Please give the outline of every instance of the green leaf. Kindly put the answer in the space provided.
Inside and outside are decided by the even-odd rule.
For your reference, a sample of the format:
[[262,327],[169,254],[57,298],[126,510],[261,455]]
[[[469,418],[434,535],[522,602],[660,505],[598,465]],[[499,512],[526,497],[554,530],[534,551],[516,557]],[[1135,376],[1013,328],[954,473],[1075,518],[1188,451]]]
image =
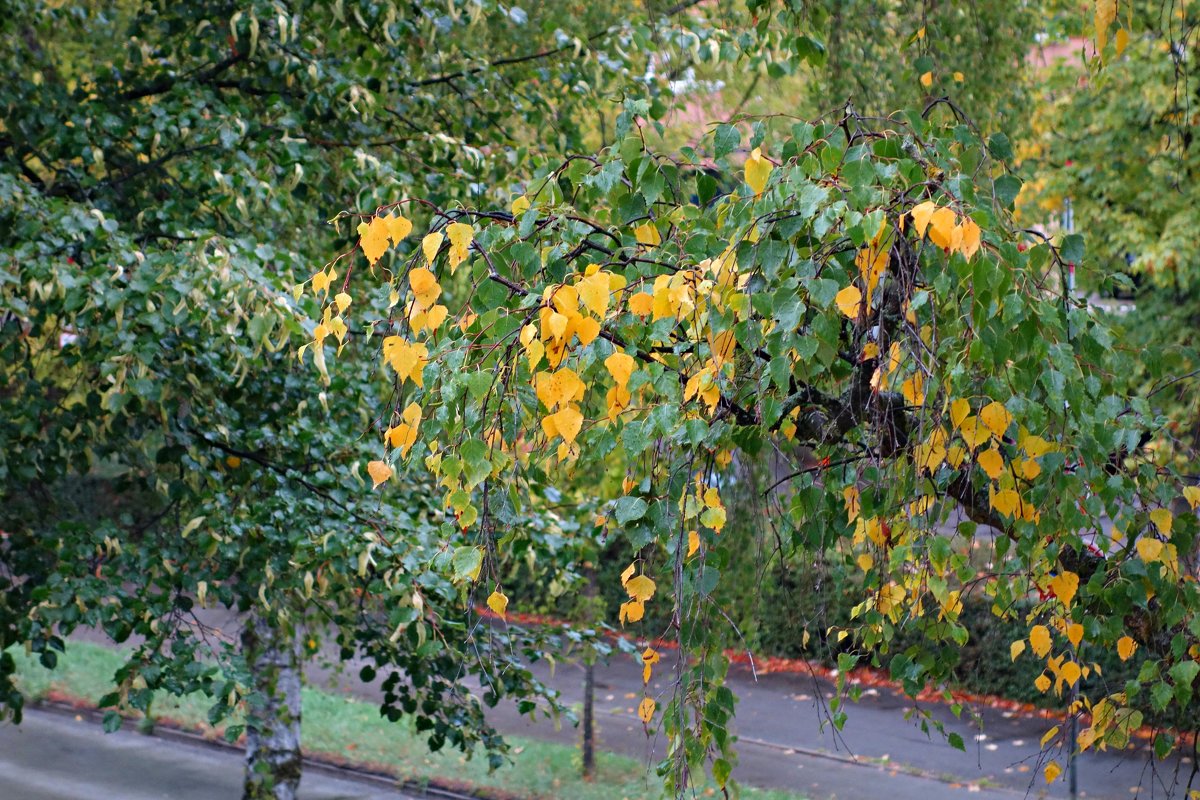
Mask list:
[[799,35],[793,40],[792,45],[793,52],[797,58],[804,60],[817,67],[824,66],[826,59],[826,50],[824,44],[816,39],[806,35]]
[[1064,239],[1060,249],[1060,254],[1063,260],[1069,263],[1078,265],[1082,264],[1085,254],[1085,245],[1083,236],[1079,234],[1069,234]]
[[618,499],[614,505],[614,511],[617,522],[622,525],[641,519],[649,508],[645,500],[639,497],[624,496]]
[[1013,208],[1014,203],[1016,198],[1020,192],[1022,185],[1022,181],[1015,176],[1006,174],[997,178],[994,183],[995,195],[998,202],[1004,207],[1009,209]]
[[723,124],[717,126],[714,135],[714,157],[719,159],[734,151],[739,146],[741,138],[740,132],[734,125]]
[[722,758],[718,758],[713,762],[712,771],[714,781],[720,789],[724,789],[726,785],[732,770],[731,763]]
[[989,137],[987,144],[988,150],[993,158],[1003,161],[1008,161],[1012,159],[1014,155],[1009,138],[1002,132],[998,132]]
[[453,554],[451,560],[452,574],[455,581],[476,580],[482,565],[483,555],[482,551],[479,547],[471,546],[463,546],[456,549]]

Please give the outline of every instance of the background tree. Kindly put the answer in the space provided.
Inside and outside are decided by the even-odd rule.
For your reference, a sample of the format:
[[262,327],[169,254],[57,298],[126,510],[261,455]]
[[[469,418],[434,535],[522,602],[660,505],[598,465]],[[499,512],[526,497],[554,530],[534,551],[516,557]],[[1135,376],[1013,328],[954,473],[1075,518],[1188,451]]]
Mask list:
[[[1194,243],[1199,224],[1195,179],[1197,160],[1193,138],[1196,83],[1195,52],[1196,9],[1188,5],[1167,8],[1155,2],[1122,3],[1106,47],[1107,67],[1081,58],[1084,38],[1092,32],[1068,15],[1062,36],[1075,35],[1076,46],[1045,76],[1044,97],[1033,116],[1035,135],[1022,148],[1023,166],[1033,177],[1022,196],[1022,217],[1031,224],[1057,219],[1069,202],[1076,226],[1087,234],[1088,259],[1079,263],[1080,287],[1087,293],[1137,295],[1135,309],[1122,321],[1125,347],[1142,356],[1130,376],[1132,390],[1154,393],[1154,403],[1172,416],[1172,425],[1163,433],[1161,458],[1193,474],[1200,445],[1200,413],[1193,374],[1200,362],[1196,357],[1200,260]],[[1162,371],[1185,378],[1167,385],[1157,382]]]

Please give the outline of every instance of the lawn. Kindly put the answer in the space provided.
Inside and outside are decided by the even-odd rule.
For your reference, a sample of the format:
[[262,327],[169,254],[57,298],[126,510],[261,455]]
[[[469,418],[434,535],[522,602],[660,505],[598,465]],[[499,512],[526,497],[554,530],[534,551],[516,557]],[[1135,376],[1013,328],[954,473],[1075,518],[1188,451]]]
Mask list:
[[[659,781],[645,763],[612,753],[598,753],[598,775],[593,783],[579,779],[580,754],[577,748],[523,737],[507,737],[512,747],[512,764],[490,773],[484,758],[469,758],[458,752],[433,753],[405,722],[389,723],[372,704],[308,688],[303,689],[304,747],[309,756],[379,768],[409,782],[437,784],[487,797],[514,796],[529,798],[575,798],[579,800],[598,800],[660,798]],[[119,652],[95,644],[73,641],[53,672],[44,668],[35,660],[15,651],[22,688],[34,699],[62,695],[91,705],[112,688],[111,676],[122,662]],[[207,723],[208,701],[200,695],[177,699],[164,696],[155,700],[152,714],[156,721],[217,735]],[[746,788],[741,795],[749,800],[801,800],[797,794]],[[699,789],[700,796],[720,795],[713,786]]]

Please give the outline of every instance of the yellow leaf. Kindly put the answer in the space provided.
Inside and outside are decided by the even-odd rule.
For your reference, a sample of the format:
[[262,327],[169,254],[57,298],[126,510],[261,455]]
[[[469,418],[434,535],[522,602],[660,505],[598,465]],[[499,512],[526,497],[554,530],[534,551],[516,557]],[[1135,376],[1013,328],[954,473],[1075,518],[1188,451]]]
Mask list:
[[621,574],[620,578],[622,585],[627,584],[634,574],[636,569],[636,563],[631,563]]
[[410,284],[413,293],[417,308],[423,310],[432,306],[440,295],[442,290],[434,275],[430,270],[423,267],[413,268],[409,276]]
[[722,506],[722,502],[720,498],[718,489],[715,487],[710,487],[704,492],[703,501],[706,507],[710,508],[714,508]]
[[558,434],[568,443],[573,443],[581,428],[583,420],[583,416],[578,407],[572,404],[566,406],[552,416],[554,426]]
[[1060,726],[1054,726],[1045,733],[1041,738],[1040,743],[1040,747],[1044,748],[1060,731]]
[[352,302],[352,298],[346,292],[341,292],[334,296],[334,301],[338,309],[338,314],[343,314]]
[[422,240],[421,246],[428,265],[431,267],[444,240],[444,235],[440,232],[432,232],[425,236]]
[[966,451],[960,445],[952,445],[947,452],[946,460],[954,469],[958,469],[966,456]]
[[564,368],[553,373],[547,372],[539,372],[535,378],[535,390],[539,400],[549,409],[553,410],[569,402],[583,399],[586,386],[574,371],[568,368]]
[[606,394],[606,401],[608,409],[608,419],[615,420],[619,414],[628,407],[632,399],[631,395],[627,390],[620,386],[613,386]]
[[992,480],[998,479],[1003,472],[1004,468],[1004,459],[997,449],[994,447],[980,453],[977,459],[979,465]]
[[650,316],[652,312],[654,298],[650,293],[640,292],[630,296],[628,304],[629,312],[637,316],[643,317]]
[[661,244],[661,236],[656,226],[652,222],[648,222],[638,226],[634,230],[636,241],[640,244],[648,246],[657,246]]
[[1068,688],[1073,687],[1078,681],[1082,674],[1080,666],[1073,660],[1062,665],[1061,670],[1061,676],[1066,682]]
[[652,666],[660,662],[660,654],[652,648],[648,647],[641,656],[643,665],[643,683],[648,685],[652,672]]
[[729,361],[732,356],[736,346],[736,340],[734,332],[730,330],[721,331],[714,336],[710,329],[709,343],[713,359],[719,366]]
[[1045,657],[1051,648],[1052,642],[1050,633],[1047,627],[1043,625],[1035,625],[1030,631],[1029,641],[1034,652],[1038,657]]
[[860,291],[857,287],[850,285],[838,292],[835,298],[835,301],[840,311],[849,318],[855,319],[859,316],[860,306],[862,296]]
[[956,225],[957,216],[953,209],[945,207],[935,210],[930,219],[929,238],[932,243],[939,247],[951,250],[956,250],[961,241],[962,230]]
[[646,697],[640,703],[638,709],[638,718],[644,723],[650,723],[656,709],[656,701],[652,698]]
[[928,88],[932,85],[933,79],[931,72],[927,71],[920,75],[920,82],[923,87]]
[[924,382],[924,375],[917,373],[904,381],[901,386],[902,393],[910,405],[917,406],[923,405],[925,399]]
[[1023,653],[1026,648],[1025,640],[1018,640],[1011,643],[1010,648],[1010,656],[1012,661],[1014,661]]
[[1119,57],[1124,51],[1128,44],[1129,38],[1129,34],[1127,30],[1121,27],[1116,33],[1114,42],[1115,42],[1116,53]]
[[990,440],[990,433],[979,418],[975,416],[971,416],[964,420],[960,428],[960,434],[972,452],[982,445]]
[[1107,30],[1116,17],[1117,0],[1095,0],[1095,11],[1094,16],[1096,39],[1096,52],[1102,56],[1107,40]]
[[1077,623],[1072,623],[1067,626],[1066,636],[1073,646],[1078,647],[1082,639],[1084,631],[1083,626]]
[[1022,447],[1030,458],[1038,458],[1053,449],[1051,443],[1039,436],[1034,436],[1030,435],[1025,437],[1022,441]]
[[1173,524],[1173,517],[1169,509],[1165,508],[1159,508],[1154,510],[1150,514],[1150,520],[1163,536],[1170,536]]
[[1029,480],[1035,479],[1041,472],[1041,465],[1035,460],[1030,458],[1021,460],[1017,465],[1018,471],[1022,478]]
[[1051,681],[1049,677],[1042,673],[1034,682],[1037,689],[1041,692],[1045,693],[1051,687]]
[[511,213],[514,217],[522,214],[531,208],[530,200],[526,196],[522,195],[514,199],[511,204],[510,209]]
[[688,531],[688,542],[687,557],[691,557],[698,549],[700,545],[700,540],[698,531],[694,530]]
[[371,460],[367,466],[367,470],[373,482],[373,489],[377,487],[391,478],[393,474],[393,470],[390,466],[383,462],[378,460]]
[[966,79],[963,73],[959,71],[953,72],[953,79],[957,82],[962,82]]
[[383,354],[385,362],[394,369],[402,379],[410,379],[418,386],[423,386],[423,370],[427,362],[428,350],[424,344],[408,342],[399,336],[389,336],[383,340]]
[[961,251],[966,259],[970,260],[981,247],[981,231],[978,225],[968,217],[964,217],[961,226]]
[[625,353],[619,353],[615,352],[606,358],[604,363],[617,385],[624,388],[627,384],[636,365],[635,359],[631,356]]
[[389,247],[389,233],[388,224],[383,218],[373,217],[369,223],[360,223],[358,230],[360,237],[360,244],[365,255],[372,266],[379,260]]
[[411,233],[413,223],[401,215],[392,214],[383,219],[387,225],[388,234],[394,244],[398,244]]
[[444,305],[438,304],[429,309],[426,315],[424,327],[429,330],[436,330],[444,322],[448,315],[448,308]]
[[531,372],[538,365],[545,353],[545,348],[542,342],[538,339],[534,339],[525,347]]
[[1200,486],[1188,486],[1183,489],[1182,494],[1193,510],[1200,508]]
[[930,222],[932,216],[937,209],[936,204],[932,201],[926,201],[912,208],[910,215],[912,219],[914,229],[918,237],[923,237]]
[[1140,558],[1147,563],[1151,563],[1161,559],[1164,546],[1163,542],[1152,537],[1144,536],[1139,538],[1136,544],[1136,548]]
[[745,163],[745,178],[746,182],[754,192],[756,196],[760,196],[764,190],[770,175],[775,166],[761,154],[761,148],[755,148]]
[[1133,655],[1137,648],[1137,643],[1130,637],[1126,635],[1120,638],[1117,643],[1117,651],[1119,656],[1122,661],[1127,661]]
[[422,408],[414,402],[408,405],[402,413],[403,422],[387,431],[386,436],[391,446],[400,449],[402,456],[407,456],[408,452],[415,443],[422,417]]
[[1069,571],[1064,571],[1051,580],[1049,586],[1059,600],[1065,605],[1069,607],[1077,591],[1079,583],[1079,575]]
[[506,617],[506,611],[508,603],[508,597],[498,589],[490,594],[486,601],[489,608],[502,619]]
[[329,286],[336,275],[331,271],[327,272],[323,270],[314,274],[311,279],[311,282],[314,293],[319,293],[323,291],[327,291]]
[[329,320],[328,326],[329,330],[335,335],[339,342],[339,344],[343,342],[348,331],[348,328],[341,317],[335,317]]
[[635,600],[631,600],[621,604],[619,612],[619,619],[622,626],[627,622],[638,622],[644,617],[644,603]]
[[656,587],[655,582],[643,574],[634,576],[624,583],[624,587],[631,599],[640,603],[646,602],[654,595]]
[[583,305],[595,314],[599,318],[603,319],[607,311],[610,299],[610,289],[609,272],[598,272],[580,281],[577,287],[579,298]]
[[933,430],[927,440],[916,448],[915,461],[919,470],[934,473],[947,457],[946,440],[946,432],[940,427]]
[[951,405],[950,411],[952,424],[956,429],[960,427],[965,419],[970,415],[970,402],[964,398],[958,398]]
[[982,422],[991,432],[994,437],[998,439],[1004,435],[1012,420],[1012,416],[1001,403],[993,401],[983,408],[980,412],[979,417]]
[[848,519],[848,523],[852,523],[857,519],[860,514],[861,501],[859,488],[852,486],[848,486],[843,491],[844,503],[847,513]]
[[474,229],[470,224],[456,222],[446,226],[446,232],[451,244],[448,258],[448,262],[452,275],[460,263],[467,258],[470,246],[473,241]]

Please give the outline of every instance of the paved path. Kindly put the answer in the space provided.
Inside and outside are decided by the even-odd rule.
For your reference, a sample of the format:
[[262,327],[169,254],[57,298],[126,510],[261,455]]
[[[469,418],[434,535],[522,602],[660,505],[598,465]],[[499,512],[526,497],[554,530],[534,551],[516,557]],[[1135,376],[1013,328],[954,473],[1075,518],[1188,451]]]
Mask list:
[[[4,800],[238,800],[241,796],[242,758],[236,752],[177,742],[124,730],[106,735],[98,724],[80,718],[28,709],[20,726],[0,722],[0,797]],[[412,800],[411,796],[309,771],[302,777],[301,800]]]

